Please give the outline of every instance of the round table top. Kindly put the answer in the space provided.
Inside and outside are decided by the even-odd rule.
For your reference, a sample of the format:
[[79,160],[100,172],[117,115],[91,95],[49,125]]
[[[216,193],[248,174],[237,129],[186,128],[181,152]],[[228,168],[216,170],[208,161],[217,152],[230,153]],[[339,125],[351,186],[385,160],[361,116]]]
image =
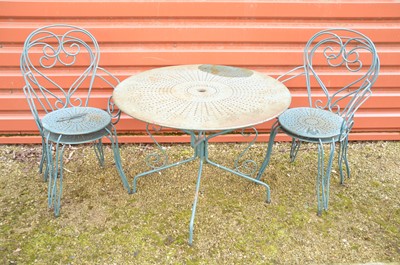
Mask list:
[[121,111],[137,119],[148,123],[177,129],[207,131],[235,129],[248,127],[265,122],[279,115],[289,107],[291,100],[290,92],[282,83],[271,77],[248,69],[225,66],[204,64],[206,65],[183,65],[158,68],[143,72],[128,78],[119,84],[113,92],[113,100]]
[[72,107],[70,108],[65,108],[54,111],[47,114],[43,117],[42,122],[44,128],[50,132],[58,134],[67,135],[80,135],[92,133],[103,129],[110,124],[111,120],[110,114],[105,111],[101,109],[89,107]]

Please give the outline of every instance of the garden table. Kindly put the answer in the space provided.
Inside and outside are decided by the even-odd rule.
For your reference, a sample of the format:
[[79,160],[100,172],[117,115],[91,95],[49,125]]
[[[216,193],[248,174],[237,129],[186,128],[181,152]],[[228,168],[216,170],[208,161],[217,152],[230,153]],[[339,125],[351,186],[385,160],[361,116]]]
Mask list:
[[[183,65],[158,68],[150,70],[131,76],[119,84],[113,92],[113,100],[121,111],[134,118],[147,123],[147,131],[159,148],[160,146],[155,140],[149,129],[149,125],[179,129],[191,136],[191,145],[194,150],[193,157],[174,163],[168,163],[167,157],[155,157],[154,153],[149,159],[149,165],[153,169],[134,176],[132,191],[136,193],[137,178],[175,166],[199,159],[199,166],[194,199],[189,227],[189,245],[193,242],[194,221],[200,186],[203,164],[207,163],[261,185],[266,188],[267,202],[270,202],[270,189],[267,184],[252,177],[250,173],[241,171],[243,165],[239,166],[236,160],[234,168],[228,168],[211,160],[208,155],[208,141],[214,137],[240,129],[252,128],[258,134],[254,126],[275,118],[289,107],[291,100],[290,92],[282,83],[273,78],[258,72],[247,69],[227,66],[205,64],[201,65]],[[160,164],[152,164],[151,161],[164,161]],[[245,161],[250,164],[255,161]],[[165,151],[160,149],[163,156]]]

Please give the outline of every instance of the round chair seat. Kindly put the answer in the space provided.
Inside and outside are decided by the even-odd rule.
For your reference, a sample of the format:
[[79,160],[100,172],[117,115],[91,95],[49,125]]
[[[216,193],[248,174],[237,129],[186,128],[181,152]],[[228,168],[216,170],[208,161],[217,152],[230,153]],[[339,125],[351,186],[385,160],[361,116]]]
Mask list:
[[292,134],[300,136],[306,138],[329,138],[338,137],[341,131],[341,127],[344,119],[338,115],[333,113],[329,111],[313,108],[295,108],[289,109],[280,115],[278,119],[280,124],[283,129]]
[[111,122],[111,116],[105,111],[101,109],[89,107],[73,107],[56,110],[47,114],[43,117],[42,122],[44,129],[52,133],[63,135],[75,135],[90,134],[102,130],[108,126]]

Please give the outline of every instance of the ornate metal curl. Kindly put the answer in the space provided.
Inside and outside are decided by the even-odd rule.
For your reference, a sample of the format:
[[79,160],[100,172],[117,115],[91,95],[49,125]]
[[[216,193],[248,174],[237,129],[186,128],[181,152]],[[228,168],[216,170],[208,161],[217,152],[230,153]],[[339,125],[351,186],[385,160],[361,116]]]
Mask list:
[[[351,42],[354,39],[351,39],[345,43],[332,41],[336,44],[340,45],[340,49],[335,49],[331,46],[328,46],[324,48],[323,53],[325,57],[327,60],[328,65],[334,67],[338,67],[344,65],[345,65],[348,70],[352,72],[356,72],[362,69],[363,65],[359,54],[358,49],[364,49],[358,46],[352,49],[347,52],[346,48],[347,44]],[[339,59],[341,56],[342,60],[335,64],[333,61]],[[353,69],[352,65],[358,65],[357,68]],[[350,59],[350,58],[353,54],[354,55],[355,59]],[[337,50],[339,50],[338,51],[337,55],[333,53]],[[333,52],[330,54],[328,54],[328,50],[329,51]],[[336,36],[339,38],[341,37]]]
[[[154,137],[149,128],[150,124],[146,124],[146,131],[147,133],[155,144],[160,153],[155,152],[150,154],[146,156],[145,161],[148,166],[153,169],[157,169],[166,166],[168,163],[168,156],[166,152]],[[154,132],[158,132],[162,130],[162,126],[157,126],[152,124],[152,129]]]
[[[74,107],[82,106],[84,103],[82,98],[73,98],[74,94],[84,81],[89,79],[89,89],[85,104],[87,106],[90,93],[94,80],[98,66],[99,56],[99,49],[96,39],[87,31],[77,27],[66,25],[54,25],[36,30],[29,35],[24,45],[24,49],[21,58],[21,69],[28,84],[31,84],[31,90],[37,89],[38,93],[35,92],[34,95],[42,108],[46,110],[46,112],[67,107],[67,106]],[[83,48],[88,52],[84,55],[89,57],[90,61],[89,65],[71,85],[69,89],[65,89],[44,74],[43,69],[49,69],[59,64],[66,66],[71,66],[75,64],[77,60],[77,55],[82,54]],[[48,89],[46,84],[42,85],[34,75],[44,79],[49,84],[56,86],[63,95],[64,100]],[[41,48],[42,52],[42,56],[38,58],[38,63],[33,63],[29,55],[29,51],[36,47]],[[50,30],[54,27],[65,27],[68,29],[62,34],[56,34]],[[54,104],[49,102],[48,97],[55,98]],[[84,39],[78,38],[85,35]],[[40,66],[40,70],[36,65]]]
[[[309,95],[310,105],[320,109],[325,109],[344,117],[350,125],[354,113],[358,108],[369,96],[367,92],[375,81],[379,70],[379,59],[376,53],[376,48],[370,39],[361,33],[352,30],[344,29],[332,29],[330,30],[322,31],[314,35],[308,42],[305,48],[306,55],[304,64],[306,68],[306,78],[308,91]],[[322,55],[326,60],[328,66],[335,67],[343,66],[351,73],[363,71],[356,79],[343,87],[331,93],[319,76],[313,66],[313,58],[319,49],[322,49]],[[317,99],[312,104],[311,93],[311,84],[310,79],[311,75],[316,80],[327,98],[323,100]],[[368,56],[362,57],[362,51],[366,51],[372,54],[372,59]],[[372,62],[369,64],[364,64],[365,59]],[[351,99],[348,104],[345,99]],[[344,32],[348,35],[340,35]],[[340,106],[341,102],[345,105]]]
[[[254,174],[257,170],[257,164],[254,160],[248,159],[241,162],[239,162],[241,159],[247,152],[254,143],[256,140],[258,136],[258,132],[254,127],[250,128],[253,130],[255,134],[254,138],[250,141],[248,145],[239,155],[235,160],[234,165],[235,170],[240,173],[250,176]],[[246,130],[244,129],[241,130],[241,135],[244,137],[250,137],[252,134],[248,132],[244,131]],[[240,170],[243,169],[245,170]]]
[[[117,109],[115,104],[112,99],[111,95],[108,99],[107,112],[111,115],[112,119],[112,123],[115,124],[119,122],[121,114],[121,110]],[[99,71],[97,73],[97,77],[98,77],[103,81],[114,89],[115,89],[116,85],[120,83],[119,79],[112,74],[104,68],[98,67],[98,69],[106,74],[106,76],[110,78],[112,80],[111,81],[107,79],[103,76],[99,74]]]
[[115,104],[112,100],[112,96],[110,96],[108,100],[107,112],[111,115],[112,119],[112,123],[115,124],[119,122],[121,114],[121,111],[118,109],[116,109],[116,105]]
[[[56,50],[52,45],[48,44],[44,45],[43,49],[43,53],[44,55],[39,59],[40,65],[44,68],[49,69],[55,66],[58,62],[66,66],[70,66],[74,64],[76,61],[76,57],[80,52],[80,47],[77,43],[73,43],[69,46],[72,47],[76,47],[77,51],[73,53],[66,51],[64,47],[63,49],[64,44],[57,37],[59,45],[59,46]],[[65,62],[61,57],[62,53],[64,53],[66,58],[71,56],[72,60],[71,62]],[[51,61],[49,60],[53,60],[53,61],[50,65],[46,65],[43,61]],[[50,53],[46,50],[51,50],[51,53]]]

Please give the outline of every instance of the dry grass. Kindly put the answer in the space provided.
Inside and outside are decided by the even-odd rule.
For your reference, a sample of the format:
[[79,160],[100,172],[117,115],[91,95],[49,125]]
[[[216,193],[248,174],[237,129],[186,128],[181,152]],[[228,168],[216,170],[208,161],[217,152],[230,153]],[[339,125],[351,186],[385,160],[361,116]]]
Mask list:
[[[106,147],[106,167],[102,169],[98,164],[92,148],[86,145],[71,149],[64,154],[67,159],[61,213],[60,218],[54,218],[52,210],[47,209],[47,185],[37,171],[40,146],[0,146],[0,263],[5,264],[318,264],[384,262],[400,262],[400,209],[399,200],[400,178],[400,142],[350,143],[349,160],[352,171],[352,178],[347,180],[345,185],[340,185],[336,163],[332,174],[330,208],[322,217],[316,217],[315,179],[316,169],[316,148],[311,145],[303,145],[295,162],[290,164],[288,156],[289,144],[276,144],[270,166],[264,174],[264,180],[271,186],[272,204],[265,204],[265,189],[211,166],[205,166],[195,224],[194,247],[188,247],[188,228],[197,174],[198,163],[194,162],[139,179],[137,193],[128,195],[123,188],[112,161],[110,147]],[[154,147],[146,145],[122,145],[121,150],[124,167],[129,178],[146,169],[143,162],[144,157]],[[236,144],[212,144],[210,148],[210,156],[214,160],[231,166],[235,157],[245,146]],[[171,161],[192,155],[189,145],[171,145],[167,148]],[[258,144],[249,151],[260,163],[267,144]]]

